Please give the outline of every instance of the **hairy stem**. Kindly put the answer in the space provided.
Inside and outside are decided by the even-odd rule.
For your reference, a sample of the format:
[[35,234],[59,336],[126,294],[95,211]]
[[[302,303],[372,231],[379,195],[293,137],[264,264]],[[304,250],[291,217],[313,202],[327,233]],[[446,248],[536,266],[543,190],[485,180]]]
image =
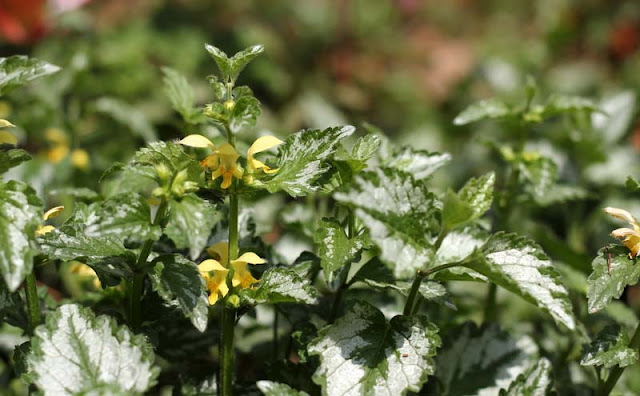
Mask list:
[[[615,386],[620,377],[624,371],[625,367],[615,366],[610,372],[606,382],[601,384],[600,388],[598,392],[598,396],[608,396]],[[629,344],[629,348],[637,350],[640,346],[640,322],[635,331]]]
[[36,283],[35,272],[33,271],[28,274],[25,280],[25,291],[27,310],[27,314],[29,322],[29,333],[33,334],[35,329],[41,322],[41,317],[39,299],[38,299]]
[[[141,323],[141,302],[145,276],[144,267],[153,247],[155,240],[146,240],[142,246],[137,262],[136,261],[135,273],[129,297],[129,321],[131,326],[135,328],[139,327]],[[162,223],[166,215],[168,203],[164,198],[159,206],[153,221],[154,225]]]

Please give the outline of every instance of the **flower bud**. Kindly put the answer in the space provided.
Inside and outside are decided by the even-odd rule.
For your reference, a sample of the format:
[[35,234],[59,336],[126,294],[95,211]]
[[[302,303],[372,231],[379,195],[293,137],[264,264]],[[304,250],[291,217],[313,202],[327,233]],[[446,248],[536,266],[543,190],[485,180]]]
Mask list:
[[238,308],[240,304],[240,299],[238,295],[237,295],[234,294],[227,297],[226,302],[227,306],[233,308]]

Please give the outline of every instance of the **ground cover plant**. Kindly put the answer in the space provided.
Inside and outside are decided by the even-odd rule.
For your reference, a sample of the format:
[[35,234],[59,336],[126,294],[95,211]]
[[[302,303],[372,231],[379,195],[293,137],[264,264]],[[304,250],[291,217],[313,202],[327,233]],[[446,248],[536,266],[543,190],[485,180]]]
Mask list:
[[[442,118],[458,151],[424,149],[365,120],[341,123],[325,105],[314,102],[324,126],[288,130],[289,123],[261,103],[262,98],[286,97],[285,71],[274,71],[268,47],[254,43],[236,52],[227,52],[196,34],[182,33],[165,53],[162,46],[151,48],[156,65],[140,71],[138,53],[155,35],[135,27],[104,39],[86,40],[67,53],[62,43],[47,42],[30,56],[16,55],[0,57],[0,394],[85,395],[604,395],[640,393],[640,325],[634,303],[639,274],[640,232],[636,159],[625,138],[636,112],[635,94],[627,90],[604,96],[571,94],[526,74],[508,95],[486,91],[478,101],[467,89]],[[380,97],[378,120],[385,126],[390,108],[416,115],[423,103],[413,97],[396,108],[386,95]],[[207,79],[193,79],[199,57],[206,58]],[[109,48],[119,53],[117,67],[108,59]]]

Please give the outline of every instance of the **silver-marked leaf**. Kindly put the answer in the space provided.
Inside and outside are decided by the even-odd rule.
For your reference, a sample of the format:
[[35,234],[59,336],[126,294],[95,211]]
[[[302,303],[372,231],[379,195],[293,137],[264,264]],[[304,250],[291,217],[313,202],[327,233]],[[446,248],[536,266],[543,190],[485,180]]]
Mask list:
[[309,280],[300,276],[292,269],[284,267],[273,267],[265,272],[262,277],[259,285],[255,292],[254,296],[255,300],[261,303],[301,303],[312,304],[317,301],[318,293]]
[[90,266],[94,269],[103,285],[114,286],[120,283],[122,278],[128,279],[132,277],[131,265],[135,262],[136,256],[133,252],[125,249],[121,240],[107,236],[94,238],[84,235],[81,229],[74,224],[69,224],[45,234],[38,239],[42,251],[52,259],[57,259],[65,261],[77,260]]
[[492,282],[520,296],[551,315],[557,324],[562,324],[571,330],[575,328],[575,320],[567,291],[562,283],[561,276],[548,257],[537,244],[525,238],[516,235],[500,232],[495,234],[478,250],[471,256],[464,260],[463,265],[485,276]]
[[597,256],[592,262],[593,271],[588,278],[588,288],[587,295],[589,312],[594,313],[601,310],[613,299],[618,299],[622,294],[626,286],[636,284],[640,278],[640,265],[638,265],[636,259],[629,259],[628,255],[628,251],[625,247],[616,245],[611,245],[598,251]]
[[443,225],[448,231],[478,219],[490,209],[493,199],[493,193],[495,181],[495,174],[491,172],[478,178],[471,178],[457,194],[448,191],[443,202],[442,219]]
[[524,185],[524,189],[535,198],[539,198],[544,199],[545,195],[552,189],[557,179],[557,167],[551,158],[536,155],[535,158],[524,159],[518,162],[517,165],[520,172],[520,177]]
[[477,102],[469,106],[456,117],[453,122],[456,125],[463,125],[486,119],[500,119],[509,117],[515,115],[514,110],[501,100],[494,98]]
[[84,233],[86,236],[95,238],[105,236],[109,236],[123,241],[127,239],[131,239],[139,241],[152,240],[157,240],[161,236],[162,232],[158,225],[153,225],[149,206],[144,198],[138,194],[121,194],[99,203],[90,206],[93,211],[84,221],[85,226]]
[[577,96],[561,95],[555,94],[550,96],[544,106],[543,115],[546,118],[562,114],[582,112],[582,111],[590,113],[598,110],[597,105],[592,100],[582,97]]
[[451,159],[450,153],[433,153],[422,150],[416,150],[410,147],[403,147],[400,151],[383,161],[383,166],[400,170],[411,174],[417,180],[425,179],[429,177],[440,168],[448,163]]
[[227,55],[223,51],[218,48],[214,46],[209,44],[205,44],[205,50],[209,53],[216,63],[225,81],[229,79],[231,75],[231,64],[230,60]]
[[632,122],[636,107],[636,96],[633,91],[628,90],[619,92],[611,96],[605,98],[597,105],[603,112],[594,112],[591,116],[592,124],[595,130],[599,132],[601,136],[606,142],[611,144],[620,140],[628,130]]
[[385,395],[392,396],[403,395],[410,391],[417,392],[435,370],[433,358],[441,342],[435,326],[422,316],[395,316],[389,323],[378,309],[364,301],[355,301],[343,316],[330,325],[319,331],[318,336],[308,347],[309,355],[318,355],[321,362],[313,377],[314,382],[322,386],[323,395],[332,396],[355,395]]
[[336,271],[351,263],[359,261],[363,250],[372,247],[366,235],[356,236],[352,238],[348,238],[343,228],[337,220],[332,218],[325,218],[320,221],[314,237],[314,240],[318,248],[318,255],[321,259],[321,265],[324,271],[325,278],[328,282],[332,281]]
[[[441,284],[437,282],[427,281],[423,281],[418,290],[420,294],[425,300],[444,305],[453,310],[457,310],[456,306],[451,300],[445,287]],[[394,290],[406,297],[408,296],[411,288],[411,282],[402,281],[398,281],[395,283],[391,283],[369,279],[362,279],[366,284],[373,288],[380,289],[389,289]]]
[[0,182],[0,271],[9,290],[14,291],[18,288],[27,274],[31,272],[33,266],[35,232],[42,220],[43,205],[32,188],[23,183],[15,181],[10,181],[6,183]]
[[506,388],[522,373],[529,367],[538,351],[534,341],[527,337],[516,340],[494,323],[478,329],[474,323],[467,322],[458,330],[449,334],[442,349],[437,357],[436,368],[436,375],[443,387],[441,395],[446,396],[495,396],[501,388]]
[[158,256],[152,261],[150,275],[151,283],[154,289],[167,304],[177,306],[187,318],[189,318],[195,327],[202,332],[206,329],[208,320],[208,296],[203,278],[199,274],[196,264],[180,255],[171,254]]
[[259,390],[266,396],[310,396],[306,392],[293,389],[289,385],[265,380],[261,380],[256,383]]
[[0,96],[4,96],[14,89],[27,83],[37,78],[58,72],[61,68],[47,62],[21,55],[16,55],[5,58],[0,58]]
[[134,167],[139,166],[148,166],[153,167],[153,175],[155,175],[157,166],[162,165],[166,166],[174,175],[182,171],[186,170],[187,175],[186,180],[197,182],[201,182],[204,174],[203,169],[198,162],[185,153],[181,145],[171,142],[158,141],[152,143],[136,152],[131,162]]
[[229,118],[229,127],[233,133],[238,133],[245,127],[254,126],[261,113],[260,103],[254,96],[243,96],[238,99],[235,104]]
[[283,190],[293,197],[302,196],[317,191],[321,188],[313,183],[332,168],[327,162],[331,158],[339,146],[341,140],[353,134],[355,128],[351,126],[344,126],[318,130],[304,130],[289,136],[279,148],[278,155],[278,165],[279,169],[275,176],[270,180],[261,184],[256,181],[256,187],[264,187],[271,193]]
[[519,375],[517,379],[513,381],[507,390],[503,389],[500,390],[500,396],[545,396],[550,394],[552,386],[552,366],[549,360],[545,358],[541,358],[536,362],[524,373]]
[[213,205],[193,194],[185,195],[181,200],[171,200],[169,203],[169,220],[164,232],[175,244],[180,249],[188,248],[192,259],[197,258],[205,247],[214,225],[220,220],[220,216]]
[[589,366],[592,365],[603,366],[607,368],[611,368],[615,366],[625,367],[636,362],[639,357],[638,350],[634,348],[629,348],[629,339],[625,331],[617,325],[609,325],[599,332],[589,346],[584,350],[581,365]]
[[10,169],[21,164],[23,162],[27,161],[31,159],[31,157],[25,150],[12,148],[6,150],[4,147],[0,147],[0,175],[3,174]]
[[183,118],[187,122],[194,124],[199,123],[203,118],[198,117],[203,113],[195,107],[195,94],[186,77],[177,71],[168,67],[162,67],[163,76],[164,92],[169,99],[173,107]]
[[29,379],[42,390],[44,396],[59,396],[85,394],[94,390],[106,388],[110,390],[99,394],[114,394],[109,391],[130,395],[141,395],[155,384],[159,369],[154,366],[154,354],[151,346],[143,335],[135,335],[124,326],[118,326],[115,320],[107,316],[95,316],[91,310],[74,304],[61,305],[56,311],[48,315],[45,324],[38,327],[32,340],[32,349],[27,359],[30,370]]
[[253,59],[263,52],[264,48],[262,45],[254,45],[243,50],[235,54],[230,60],[230,73],[231,79],[235,81],[240,73]]
[[138,135],[148,143],[157,140],[157,134],[152,124],[145,113],[141,110],[130,104],[115,98],[103,97],[96,101],[94,105],[96,110],[100,113],[107,115],[117,122],[127,127],[132,132]]
[[357,176],[350,190],[333,194],[335,199],[356,209],[356,214],[368,229],[372,240],[381,248],[380,258],[393,269],[394,275],[397,279],[412,277],[417,269],[424,267],[426,263],[431,262],[434,254],[430,234],[431,226],[435,221],[439,203],[423,182],[417,181],[410,175],[394,169],[384,168],[369,172],[364,172]]

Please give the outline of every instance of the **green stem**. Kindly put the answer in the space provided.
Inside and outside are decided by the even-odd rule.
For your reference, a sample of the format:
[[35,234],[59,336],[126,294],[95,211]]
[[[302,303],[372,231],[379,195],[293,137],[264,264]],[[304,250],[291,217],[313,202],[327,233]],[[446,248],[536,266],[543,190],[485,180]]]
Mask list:
[[[417,271],[404,307],[403,314],[406,315],[410,315],[414,313],[420,305],[419,303],[420,297],[418,293],[422,280],[427,276],[435,272],[439,271],[441,267],[448,268],[451,266],[456,266],[458,263],[452,263],[435,267],[426,271],[419,270]],[[434,245],[434,251],[438,251],[448,233],[448,229],[442,227]]]
[[30,272],[25,279],[25,292],[27,309],[27,313],[29,321],[29,333],[33,335],[35,328],[41,323],[41,319],[40,306],[38,297],[37,292],[36,280],[34,271]]
[[[144,270],[144,266],[153,248],[154,240],[146,240],[142,246],[135,268],[135,272],[130,294],[129,305],[129,317],[130,325],[134,328],[140,327],[141,321],[141,304],[145,273]],[[153,223],[154,225],[162,223],[166,214],[168,203],[164,198],[158,208]]]
[[[625,368],[617,366],[610,371],[607,381],[599,388],[598,396],[608,396],[613,389],[623,372]],[[640,347],[640,323],[639,323],[629,344],[629,348],[636,350]]]
[[[337,316],[343,295],[350,285],[347,281],[351,266],[351,262],[341,269],[338,275],[340,278],[340,285],[335,294],[329,317],[328,323],[333,323]],[[347,216],[347,226],[346,233],[348,238],[350,239],[356,236],[356,225],[355,216],[352,209],[349,209]]]
[[272,350],[272,355],[273,359],[277,361],[278,351],[279,348],[278,341],[279,313],[279,312],[276,305],[274,305],[274,314],[273,325],[272,332],[273,330]]
[[492,322],[496,320],[496,309],[497,301],[496,303],[497,289],[497,285],[494,283],[490,283],[489,285],[486,302],[484,312],[484,322]]
[[221,333],[221,366],[220,381],[219,396],[232,396],[233,392],[233,380],[234,348],[234,332],[236,312],[235,309],[223,307],[221,321],[222,332]]

